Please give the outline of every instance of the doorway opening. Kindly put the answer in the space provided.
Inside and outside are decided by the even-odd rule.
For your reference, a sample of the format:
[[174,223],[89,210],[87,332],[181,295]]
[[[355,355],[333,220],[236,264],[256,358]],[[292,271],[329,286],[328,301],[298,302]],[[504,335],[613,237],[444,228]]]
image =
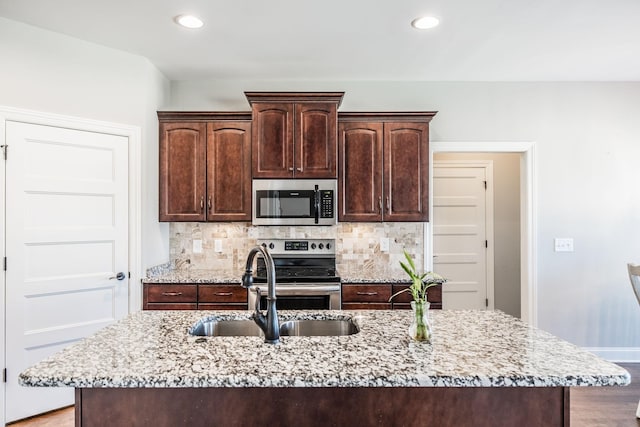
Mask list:
[[[519,157],[520,166],[519,179],[519,203],[520,211],[519,238],[520,254],[519,258],[520,270],[519,274],[520,278],[520,318],[533,326],[537,326],[537,287],[535,271],[536,249],[534,234],[536,228],[535,207],[536,202],[535,191],[535,144],[531,142],[432,142],[432,152],[437,159],[440,153],[450,155],[457,153],[516,153]],[[433,226],[427,236],[430,252],[433,253]]]

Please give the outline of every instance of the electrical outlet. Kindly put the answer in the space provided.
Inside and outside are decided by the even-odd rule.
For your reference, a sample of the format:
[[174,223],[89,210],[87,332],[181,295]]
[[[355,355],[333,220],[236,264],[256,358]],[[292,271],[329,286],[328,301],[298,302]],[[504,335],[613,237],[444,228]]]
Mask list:
[[219,253],[222,252],[222,240],[218,239],[217,239],[215,240],[214,241],[214,251]]
[[554,241],[555,252],[573,252],[574,250],[574,243],[573,238],[555,238]]
[[203,251],[203,249],[202,240],[198,239],[194,239],[193,242],[193,253],[202,253]]
[[380,241],[380,248],[381,252],[388,252],[390,243],[389,238],[381,238]]

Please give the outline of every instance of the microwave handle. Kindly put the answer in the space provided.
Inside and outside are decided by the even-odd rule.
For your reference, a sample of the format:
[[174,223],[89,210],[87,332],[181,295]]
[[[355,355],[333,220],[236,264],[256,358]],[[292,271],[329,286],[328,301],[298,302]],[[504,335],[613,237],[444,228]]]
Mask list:
[[318,185],[315,185],[315,195],[314,193],[315,198],[314,202],[315,220],[315,224],[319,224],[320,208],[320,193]]

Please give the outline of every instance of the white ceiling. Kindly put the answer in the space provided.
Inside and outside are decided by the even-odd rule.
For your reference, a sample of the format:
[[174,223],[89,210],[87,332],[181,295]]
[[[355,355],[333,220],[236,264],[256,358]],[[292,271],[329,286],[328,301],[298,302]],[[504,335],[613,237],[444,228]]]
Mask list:
[[[358,80],[509,81],[640,81],[640,0],[307,0],[0,0],[0,16],[146,57],[171,80],[213,79]],[[441,25],[435,29],[420,32],[410,27],[410,21],[421,14],[432,14],[441,18]],[[193,12],[206,22],[201,30],[189,30],[174,25],[173,16]]]

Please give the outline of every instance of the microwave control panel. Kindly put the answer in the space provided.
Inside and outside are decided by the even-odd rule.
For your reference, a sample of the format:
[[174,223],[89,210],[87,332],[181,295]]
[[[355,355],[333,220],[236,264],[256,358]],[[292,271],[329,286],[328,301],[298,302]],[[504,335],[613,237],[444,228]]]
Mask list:
[[334,199],[333,190],[320,190],[320,218],[334,218],[334,202],[333,204]]

